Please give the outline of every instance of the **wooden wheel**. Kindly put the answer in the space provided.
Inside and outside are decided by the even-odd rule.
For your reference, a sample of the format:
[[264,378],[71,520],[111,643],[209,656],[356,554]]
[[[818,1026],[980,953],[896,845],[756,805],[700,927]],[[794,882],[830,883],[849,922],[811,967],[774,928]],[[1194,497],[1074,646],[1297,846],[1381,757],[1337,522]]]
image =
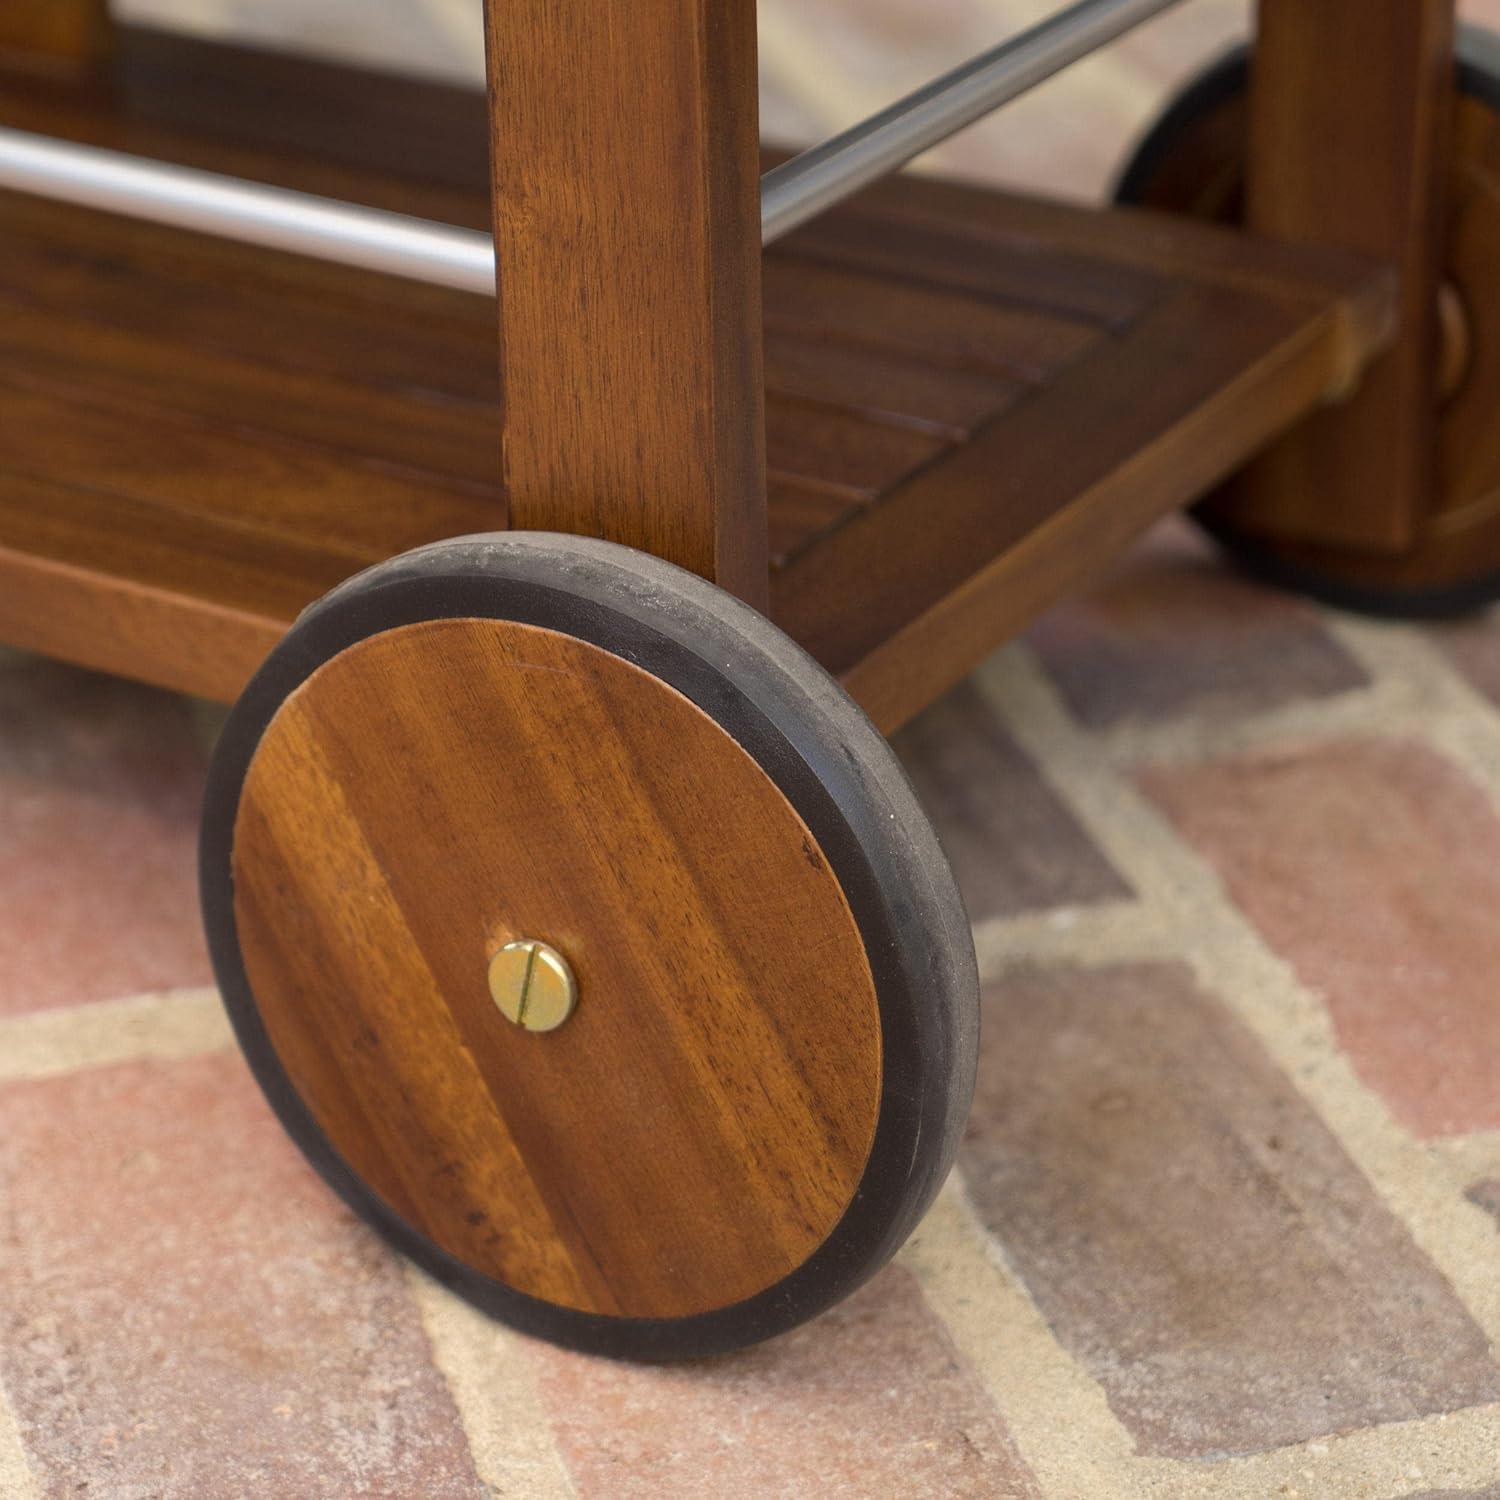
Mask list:
[[[1415,546],[1403,554],[1385,554],[1277,536],[1243,523],[1231,485],[1197,508],[1198,520],[1249,569],[1331,603],[1378,614],[1413,617],[1458,613],[1500,599],[1500,446],[1493,414],[1500,400],[1500,301],[1493,272],[1500,224],[1500,39],[1476,27],[1460,27],[1450,151],[1444,282],[1439,299],[1443,342],[1436,448],[1430,466],[1433,487]],[[1181,93],[1153,126],[1130,160],[1117,187],[1117,201],[1227,223],[1239,223],[1243,211],[1250,57],[1241,47],[1211,66]]]
[[611,543],[540,533],[506,533],[433,544],[365,572],[306,611],[256,677],[232,713],[211,772],[201,853],[204,914],[219,983],[252,1069],[295,1141],[348,1203],[426,1270],[506,1322],[563,1343],[622,1356],[677,1357],[727,1350],[790,1328],[853,1289],[894,1253],[941,1185],[968,1108],[977,1036],[977,986],[966,916],[936,840],[887,744],[825,672],[754,611],[686,571]]

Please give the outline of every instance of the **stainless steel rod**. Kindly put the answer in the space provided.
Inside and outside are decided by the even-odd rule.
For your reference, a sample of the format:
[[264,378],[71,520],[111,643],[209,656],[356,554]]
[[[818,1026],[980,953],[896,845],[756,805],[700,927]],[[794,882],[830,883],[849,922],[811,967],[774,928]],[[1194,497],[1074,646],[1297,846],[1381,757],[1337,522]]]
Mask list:
[[858,190],[897,169],[1014,98],[1180,0],[1081,0],[1052,18],[978,56],[861,123],[771,170],[762,179],[762,240],[768,244]]
[[492,296],[495,290],[494,248],[490,236],[393,212],[372,209],[0,127],[0,186],[172,226]]
[[[0,127],[0,189],[16,190],[173,226],[485,295],[495,292],[494,243],[483,233]],[[762,180],[762,241],[769,243],[870,182],[877,180],[1019,94],[1179,0],[1081,0],[1070,8],[956,69],[850,130],[772,170]]]

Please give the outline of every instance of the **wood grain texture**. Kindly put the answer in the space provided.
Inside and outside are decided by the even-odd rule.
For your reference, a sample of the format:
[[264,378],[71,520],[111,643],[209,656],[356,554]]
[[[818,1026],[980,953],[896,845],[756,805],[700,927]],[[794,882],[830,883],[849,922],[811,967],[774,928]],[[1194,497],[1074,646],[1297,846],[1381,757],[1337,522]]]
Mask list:
[[[687,699],[621,658],[565,635],[507,621],[446,619],[370,636],[324,665],[282,706],[261,740],[245,783],[233,844],[236,924],[255,1000],[289,1077],[340,1154],[397,1212],[458,1259],[526,1294],[585,1312],[656,1318],[687,1316],[737,1303],[790,1274],[825,1239],[849,1203],[869,1155],[881,1091],[880,1026],[869,962],[842,891],[806,827],[755,761]],[[554,1034],[525,1034],[500,1016],[485,987],[488,959],[505,941],[541,937],[564,952],[580,980],[578,1011]]]
[[599,536],[652,552],[700,574],[753,603],[764,603],[767,574],[761,355],[758,107],[754,0],[611,0],[561,7],[552,0],[495,0],[486,6],[494,169],[495,228],[505,392],[505,482],[515,526]]
[[1411,547],[1428,513],[1435,487],[1438,348],[1437,296],[1441,274],[1453,68],[1455,0],[1261,0],[1251,89],[1245,212],[1249,227],[1287,240],[1335,246],[1383,258],[1399,271],[1399,335],[1347,404],[1291,435],[1247,477],[1234,502],[1247,524],[1288,537],[1397,553]]
[[948,261],[971,259],[966,279],[975,278],[974,262],[1008,261],[1009,269],[988,274],[1009,277],[1033,289],[1021,299],[1041,309],[1081,316],[1113,329],[1127,323],[1177,281],[1228,287],[1294,304],[1346,294],[1352,268],[1369,260],[1325,247],[1291,244],[1245,233],[1203,233],[1205,226],[1179,217],[1096,211],[1059,201],[999,192],[977,191],[969,184],[918,175],[897,175],[875,184],[839,206],[850,230],[876,240],[903,229],[920,231],[917,241],[938,240]]
[[1312,317],[1227,288],[1187,287],[1144,315],[1125,338],[1113,339],[975,435],[971,442],[804,551],[773,579],[772,617],[841,679],[879,726],[890,733],[972,669],[989,650],[1118,554],[1153,519],[1194,497],[1322,397],[1344,368],[1339,306]]
[[359,563],[344,555],[240,530],[206,518],[112,493],[68,486],[42,478],[11,474],[0,485],[0,638],[10,644],[224,702],[237,695],[302,607],[357,569]]

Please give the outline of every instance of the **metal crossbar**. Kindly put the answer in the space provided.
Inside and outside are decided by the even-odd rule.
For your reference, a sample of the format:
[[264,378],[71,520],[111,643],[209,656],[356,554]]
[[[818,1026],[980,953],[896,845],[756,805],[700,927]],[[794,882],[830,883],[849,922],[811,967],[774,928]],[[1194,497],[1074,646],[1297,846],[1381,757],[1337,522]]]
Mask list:
[[[0,127],[0,186],[175,227],[487,295],[495,291],[495,255],[489,235],[460,228]],[[761,184],[762,243],[768,243],[900,166],[1067,66],[1180,0],[1083,0],[968,62],[863,122],[766,173]]]
[[850,129],[771,170],[762,179],[762,240],[766,244],[909,161],[1180,0],[1081,0],[1064,11],[971,60]]

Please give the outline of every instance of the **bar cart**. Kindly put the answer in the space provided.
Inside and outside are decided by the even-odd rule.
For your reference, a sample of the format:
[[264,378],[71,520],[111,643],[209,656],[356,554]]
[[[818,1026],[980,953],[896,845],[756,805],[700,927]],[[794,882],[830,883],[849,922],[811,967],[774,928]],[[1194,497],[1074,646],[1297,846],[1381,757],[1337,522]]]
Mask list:
[[916,154],[1173,1],[1083,0],[823,147],[787,161],[759,143],[752,0],[509,0],[488,6],[488,95],[112,23],[102,0],[11,0],[0,14],[0,640],[235,705],[212,769],[202,837],[202,902],[218,978],[248,1060],[290,1133],[337,1192],[416,1262],[494,1315],[561,1343],[638,1358],[711,1354],[784,1331],[852,1290],[892,1255],[938,1190],[962,1129],[973,1077],[979,1003],[967,922],[940,849],[883,738],[1162,515],[1189,504],[1243,558],[1326,595],[1397,611],[1452,607],[1500,592],[1500,443],[1494,435],[1497,75],[1479,38],[1456,43],[1452,0],[1261,0],[1256,48],[1187,91],[1128,170],[1122,194],[1153,209],[1084,210],[895,172]]

